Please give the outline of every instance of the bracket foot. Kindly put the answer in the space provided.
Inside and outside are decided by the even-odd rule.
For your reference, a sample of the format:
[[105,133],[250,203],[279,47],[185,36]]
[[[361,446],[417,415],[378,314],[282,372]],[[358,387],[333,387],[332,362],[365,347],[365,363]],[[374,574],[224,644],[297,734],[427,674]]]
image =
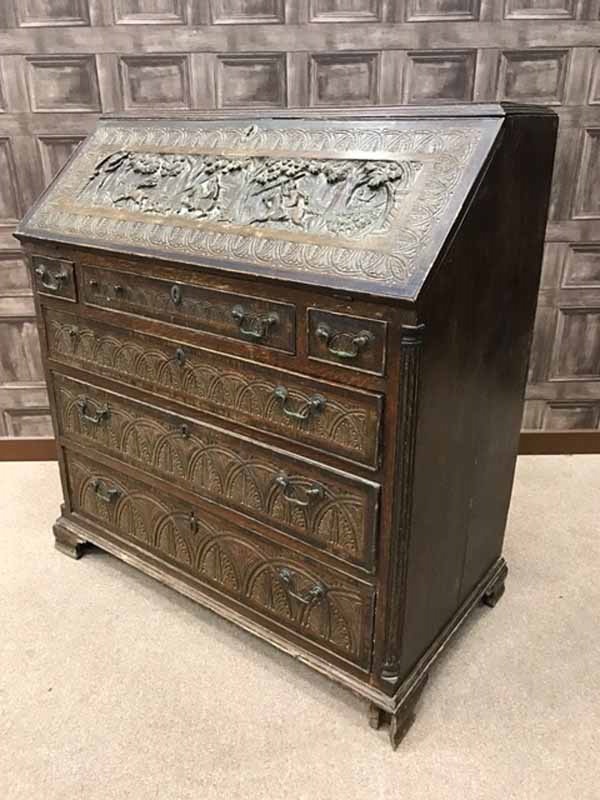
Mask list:
[[67,530],[58,522],[53,527],[53,531],[55,539],[55,545],[56,549],[74,559],[79,559],[84,553],[87,542],[79,538]]
[[493,609],[504,593],[505,589],[505,582],[508,571],[507,565],[503,563],[503,567],[494,581],[486,590],[482,597],[482,602]]
[[415,712],[415,708],[427,681],[428,677],[426,673],[406,698],[393,713],[388,712],[370,703],[368,717],[371,728],[378,729],[386,720],[389,724],[389,738],[393,749],[395,750],[406,735],[416,718]]

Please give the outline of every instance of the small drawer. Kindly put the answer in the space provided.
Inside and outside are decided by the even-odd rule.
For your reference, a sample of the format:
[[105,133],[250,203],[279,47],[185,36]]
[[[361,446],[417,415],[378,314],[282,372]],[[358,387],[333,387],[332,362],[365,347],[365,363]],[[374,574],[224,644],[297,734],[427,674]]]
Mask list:
[[92,519],[118,537],[183,570],[200,582],[276,623],[365,668],[369,666],[372,637],[374,593],[371,585],[340,573],[277,543],[270,541],[142,482],[67,451],[66,460],[72,505],[75,512]]
[[81,269],[81,291],[84,304],[126,312],[183,326],[224,337],[291,353],[295,353],[295,309],[293,305],[228,292],[213,290],[192,284],[83,265]]
[[168,482],[186,489],[220,506],[233,509],[343,559],[372,569],[376,536],[379,485],[296,457],[183,416],[164,411],[117,394],[55,374],[53,384],[60,434],[73,442],[98,449],[122,462],[150,472]]
[[386,339],[386,322],[325,311],[311,307],[308,311],[307,329],[309,357],[348,368],[380,375],[385,375]]
[[158,398],[173,399],[188,406],[260,431],[266,431],[335,455],[376,468],[379,463],[382,399],[381,395],[323,382],[223,354],[189,346],[184,347],[168,340],[124,330],[88,319],[47,309],[45,315],[49,356],[55,361],[82,369],[152,393]]
[[32,268],[34,284],[38,293],[58,297],[71,301],[76,302],[77,298],[74,276],[73,263],[69,261],[43,256],[32,256]]

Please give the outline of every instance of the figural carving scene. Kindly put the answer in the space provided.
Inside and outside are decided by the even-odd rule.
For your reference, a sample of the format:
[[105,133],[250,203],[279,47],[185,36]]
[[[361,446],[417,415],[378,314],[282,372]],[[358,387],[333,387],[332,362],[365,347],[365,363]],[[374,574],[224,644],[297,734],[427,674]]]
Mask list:
[[364,129],[341,127],[325,131],[308,126],[301,128],[225,127],[147,126],[126,128],[106,122],[90,137],[77,160],[61,176],[48,195],[45,205],[33,210],[30,222],[35,228],[58,231],[67,239],[105,241],[128,250],[161,248],[196,259],[209,258],[260,265],[284,273],[351,278],[397,288],[404,287],[420,268],[418,259],[431,242],[433,232],[453,198],[482,136],[482,129],[466,126],[444,129],[432,121],[427,128],[403,130],[390,127]]
[[222,156],[118,151],[101,160],[77,198],[85,204],[236,225],[332,234],[351,238],[367,234],[385,232],[398,193],[409,188],[422,165],[412,161],[377,161],[262,157],[238,158]]

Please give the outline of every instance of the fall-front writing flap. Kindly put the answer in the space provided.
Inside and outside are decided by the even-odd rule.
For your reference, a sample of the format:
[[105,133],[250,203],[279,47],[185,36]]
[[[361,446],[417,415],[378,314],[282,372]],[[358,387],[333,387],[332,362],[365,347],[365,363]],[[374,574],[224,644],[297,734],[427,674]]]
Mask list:
[[501,115],[474,116],[471,108],[469,114],[439,118],[307,119],[146,120],[104,119],[20,225],[17,236],[93,246],[121,253],[145,255],[344,290],[394,297],[414,297],[423,283],[491,149],[503,121]]

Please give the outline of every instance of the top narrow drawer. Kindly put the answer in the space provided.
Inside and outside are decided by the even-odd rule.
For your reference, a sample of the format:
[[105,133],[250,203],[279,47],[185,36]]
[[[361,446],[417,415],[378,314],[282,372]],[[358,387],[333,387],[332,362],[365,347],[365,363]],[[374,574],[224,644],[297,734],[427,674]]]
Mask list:
[[386,321],[352,316],[310,307],[307,312],[307,346],[309,358],[332,363],[347,368],[379,375],[385,375],[386,337],[387,325]]
[[34,255],[31,261],[34,285],[38,293],[56,297],[75,302],[77,298],[74,276],[73,262],[62,259]]
[[217,290],[208,289],[198,285],[138,275],[126,272],[83,265],[81,269],[81,296],[85,304],[131,313],[188,327],[209,333],[291,353],[295,353],[295,310],[293,305]]

